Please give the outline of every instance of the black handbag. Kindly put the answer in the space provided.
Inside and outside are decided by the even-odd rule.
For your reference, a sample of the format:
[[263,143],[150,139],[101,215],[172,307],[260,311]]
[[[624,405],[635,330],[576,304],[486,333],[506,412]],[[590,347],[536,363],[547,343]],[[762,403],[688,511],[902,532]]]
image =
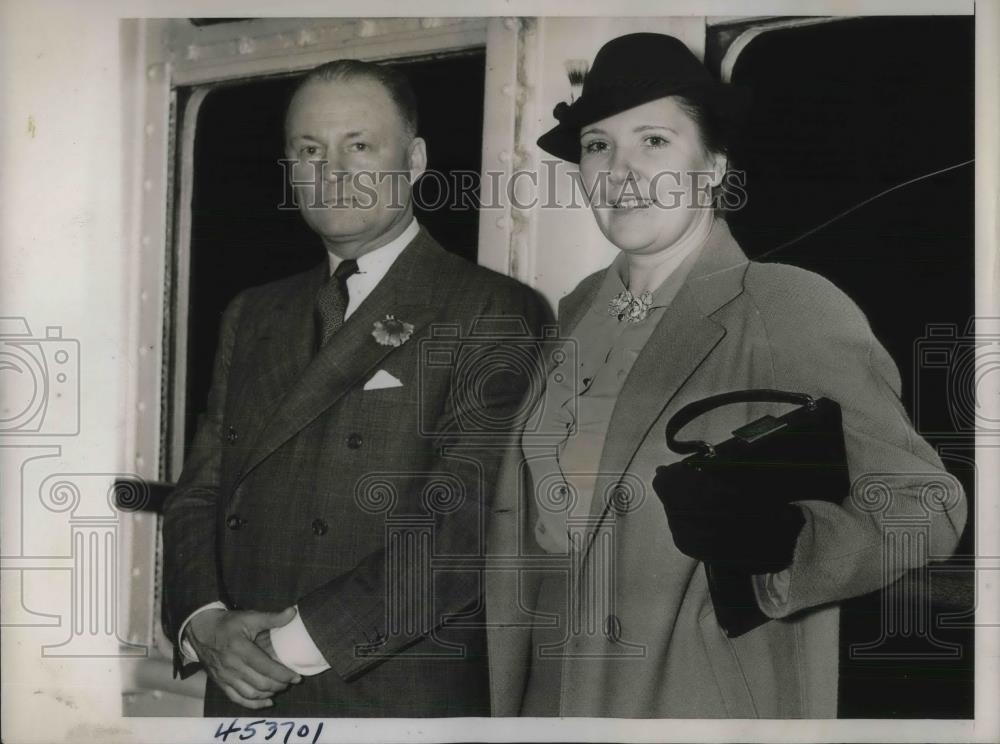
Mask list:
[[[847,465],[840,406],[828,398],[768,389],[753,389],[723,393],[690,403],[673,415],[666,427],[666,444],[673,452],[690,456],[665,468],[666,475],[679,468],[695,468],[746,494],[747,498],[759,499],[775,507],[802,500],[820,500],[840,504],[849,493],[850,481]],[[707,563],[705,567],[717,621],[729,637],[739,636],[769,621],[757,604],[750,574],[729,566],[724,567]],[[799,407],[780,417],[766,415],[734,430],[732,438],[715,445],[695,440],[678,440],[676,436],[684,426],[705,413],[725,405],[745,402],[798,403]]]

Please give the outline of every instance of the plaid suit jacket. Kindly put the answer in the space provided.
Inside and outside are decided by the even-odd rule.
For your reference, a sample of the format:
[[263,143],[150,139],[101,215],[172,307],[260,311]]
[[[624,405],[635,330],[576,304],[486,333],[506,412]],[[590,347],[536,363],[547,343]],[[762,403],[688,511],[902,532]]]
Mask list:
[[[225,311],[208,405],[176,489],[166,504],[164,520],[164,624],[173,641],[183,620],[200,606],[220,598],[229,607],[273,612],[297,603],[306,628],[332,668],[277,696],[269,715],[354,716],[489,715],[479,563],[501,449],[497,444],[516,418],[529,382],[528,368],[496,359],[497,351],[533,356],[531,339],[548,316],[544,302],[528,287],[447,253],[422,229],[371,293],[319,353],[314,352],[313,300],[328,271],[326,262],[311,271],[241,293]],[[411,338],[398,347],[382,345],[372,336],[373,324],[389,315],[414,326]],[[210,681],[206,693],[206,715],[247,715]],[[401,387],[364,391],[363,384],[382,368],[403,382]]]

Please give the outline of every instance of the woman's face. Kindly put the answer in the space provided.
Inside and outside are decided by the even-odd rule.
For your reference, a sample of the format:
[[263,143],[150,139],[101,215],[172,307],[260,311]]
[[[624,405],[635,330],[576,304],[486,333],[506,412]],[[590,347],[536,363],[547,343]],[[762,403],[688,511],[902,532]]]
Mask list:
[[622,251],[639,254],[652,254],[671,247],[711,216],[711,189],[721,181],[726,165],[725,156],[705,152],[697,124],[672,97],[666,97],[643,104],[583,127],[581,134],[581,177],[597,222],[605,236]]

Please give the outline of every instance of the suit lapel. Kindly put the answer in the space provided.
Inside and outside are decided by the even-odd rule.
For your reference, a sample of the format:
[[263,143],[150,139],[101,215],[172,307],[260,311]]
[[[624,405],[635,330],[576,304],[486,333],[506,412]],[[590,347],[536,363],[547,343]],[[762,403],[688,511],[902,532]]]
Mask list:
[[[385,357],[395,351],[396,347],[380,345],[372,336],[373,324],[389,314],[414,326],[413,337],[418,337],[421,331],[439,312],[441,304],[433,304],[434,282],[443,276],[438,267],[443,250],[422,230],[396,260],[385,276],[334,336],[300,373],[257,437],[249,451],[241,472],[243,477],[278,448],[322,414],[349,391]],[[313,327],[309,324],[310,340]]]
[[254,365],[252,374],[247,376],[240,386],[236,400],[240,401],[240,407],[256,411],[257,420],[266,421],[272,410],[295,384],[312,359],[314,343],[314,303],[316,293],[329,272],[329,261],[325,260],[303,276],[301,280],[292,284],[264,315],[262,324],[252,342],[252,357],[259,362],[268,362]]

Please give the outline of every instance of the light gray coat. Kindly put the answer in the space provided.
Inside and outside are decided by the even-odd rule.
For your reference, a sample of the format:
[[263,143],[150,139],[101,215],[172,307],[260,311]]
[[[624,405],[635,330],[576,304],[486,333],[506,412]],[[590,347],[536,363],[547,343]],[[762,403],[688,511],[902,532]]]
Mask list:
[[[901,403],[899,372],[854,303],[821,276],[788,265],[750,263],[720,220],[687,279],[633,366],[615,407],[602,456],[587,530],[592,540],[575,562],[541,553],[531,536],[536,513],[529,472],[519,450],[513,448],[501,467],[488,544],[487,607],[493,714],[518,716],[531,662],[531,625],[560,619],[537,614],[539,573],[525,569],[562,562],[585,596],[576,632],[568,632],[562,651],[562,690],[554,690],[563,716],[654,717],[835,717],[837,708],[838,601],[878,589],[910,568],[953,551],[966,520],[966,504],[958,482],[946,474],[936,453],[914,430]],[[803,497],[797,502],[806,517],[788,574],[787,600],[770,622],[738,638],[728,639],[716,622],[702,565],[677,551],[660,502],[650,486],[657,466],[681,459],[664,447],[665,422],[683,405],[715,393],[749,388],[774,388],[830,397],[842,406],[848,462],[854,487],[841,506]],[[720,408],[687,426],[682,437],[718,442],[728,439],[734,429],[766,413],[783,414],[790,406],[755,404]],[[567,334],[590,307],[602,277],[600,272],[584,280],[560,305],[560,328]],[[908,550],[883,535],[901,530],[926,538],[927,551]],[[631,504],[619,509],[611,497],[620,485],[632,490]]]

